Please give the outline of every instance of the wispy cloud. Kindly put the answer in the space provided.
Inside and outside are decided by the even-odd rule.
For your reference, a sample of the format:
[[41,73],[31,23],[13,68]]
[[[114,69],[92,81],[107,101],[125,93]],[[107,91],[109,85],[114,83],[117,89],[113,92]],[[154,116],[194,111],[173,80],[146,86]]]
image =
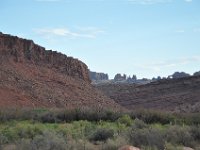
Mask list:
[[197,63],[198,62],[199,64],[200,60],[200,56],[193,56],[191,57],[179,58],[172,60],[167,60],[163,61],[153,62],[146,64],[135,64],[134,66],[142,69],[146,69],[156,71],[161,71],[167,68],[172,68],[185,65],[193,63]]
[[192,2],[194,0],[185,0],[185,2]]
[[82,38],[95,38],[100,34],[106,33],[104,32],[106,31],[93,27],[88,27],[82,28],[84,27],[79,27],[79,28],[75,30],[77,31],[73,31],[67,28],[48,28],[34,29],[34,30],[37,34],[41,35],[46,38],[63,37],[71,39]]
[[177,33],[185,33],[185,30],[183,29],[179,29],[174,31]]
[[36,0],[34,1],[41,2],[58,2],[63,0]]
[[147,5],[152,4],[165,3],[171,2],[174,0],[127,0],[133,4],[138,4]]
[[[132,4],[139,4],[146,5],[159,4],[163,4],[173,2],[176,0],[127,0]],[[185,2],[191,2],[194,0],[182,0]]]

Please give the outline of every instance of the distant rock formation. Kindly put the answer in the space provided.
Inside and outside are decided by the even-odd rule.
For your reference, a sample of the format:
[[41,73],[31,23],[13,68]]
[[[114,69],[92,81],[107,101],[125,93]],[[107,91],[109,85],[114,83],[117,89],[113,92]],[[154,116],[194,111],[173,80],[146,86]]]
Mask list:
[[125,74],[122,75],[119,73],[115,75],[114,80],[115,81],[122,81],[127,79],[127,75]]
[[195,76],[200,76],[200,71],[196,72],[192,75]]
[[175,72],[174,74],[168,77],[168,78],[172,77],[170,78],[176,79],[180,78],[189,77],[190,75],[190,74],[183,72]]
[[90,71],[89,74],[91,80],[94,81],[94,80],[97,81],[105,80],[109,80],[108,74],[103,73],[99,73]]

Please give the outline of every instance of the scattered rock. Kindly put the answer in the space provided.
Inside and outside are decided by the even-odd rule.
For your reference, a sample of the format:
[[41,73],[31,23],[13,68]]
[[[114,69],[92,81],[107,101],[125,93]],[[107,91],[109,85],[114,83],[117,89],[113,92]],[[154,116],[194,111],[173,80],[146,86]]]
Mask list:
[[187,147],[183,147],[183,150],[194,150],[194,149]]
[[125,146],[124,146],[118,149],[119,150],[141,150],[139,148],[127,145]]

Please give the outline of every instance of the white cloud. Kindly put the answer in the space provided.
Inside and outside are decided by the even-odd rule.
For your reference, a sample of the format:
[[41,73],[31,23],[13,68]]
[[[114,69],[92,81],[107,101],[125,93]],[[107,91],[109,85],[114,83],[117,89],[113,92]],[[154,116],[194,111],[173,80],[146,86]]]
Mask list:
[[133,4],[138,4],[147,5],[151,4],[164,3],[172,2],[174,0],[127,0]]
[[181,29],[174,31],[177,33],[185,33],[185,30]]
[[133,65],[139,68],[151,70],[156,71],[161,71],[167,68],[172,68],[185,65],[193,63],[197,63],[198,62],[199,64],[200,60],[200,56],[190,56],[192,57],[179,58],[172,60],[167,60],[163,61],[153,62],[146,64],[139,64]]
[[58,2],[62,0],[36,0],[34,1],[41,2]]
[[96,38],[97,36],[98,35],[104,33],[105,31],[99,29],[94,27],[90,27],[82,28],[78,27],[80,28],[76,30],[78,31],[73,31],[67,28],[50,28],[34,29],[34,30],[37,34],[41,35],[46,38],[63,37],[71,39],[82,38]]
[[[176,0],[129,0],[127,1],[133,4],[136,4],[149,5],[153,4],[166,3],[174,2]],[[182,0],[185,2],[191,2],[194,0]]]
[[194,0],[185,0],[185,2],[192,2]]

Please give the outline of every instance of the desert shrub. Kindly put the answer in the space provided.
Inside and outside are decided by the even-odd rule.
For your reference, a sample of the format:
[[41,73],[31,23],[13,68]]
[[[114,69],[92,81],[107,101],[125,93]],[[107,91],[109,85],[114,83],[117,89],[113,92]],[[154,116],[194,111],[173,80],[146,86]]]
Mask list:
[[128,144],[128,142],[127,138],[121,135],[117,136],[116,138],[112,139],[108,139],[104,146],[104,149],[107,150],[116,150],[121,147]]
[[115,121],[122,115],[118,112],[116,112],[108,110],[102,110],[104,109],[98,110],[97,108],[97,110],[89,108],[84,108],[80,109],[66,110],[59,111],[56,115],[56,118],[61,121],[67,122],[76,121],[82,120],[93,121],[97,122],[101,120],[108,121]]
[[44,123],[55,123],[57,119],[56,118],[54,113],[50,112],[47,112],[42,115],[41,116],[41,122]]
[[5,144],[9,142],[7,138],[8,137],[6,137],[2,134],[0,134],[0,148],[1,146],[1,145]]
[[148,146],[141,146],[141,150],[159,150],[157,147],[153,146],[154,147]]
[[133,125],[132,126],[132,130],[137,129],[141,129],[146,128],[149,126],[145,123],[144,122],[144,121],[137,119],[135,119]]
[[178,144],[178,145],[182,145],[192,147],[193,145],[194,140],[190,132],[190,129],[188,127],[172,126],[166,131],[166,135],[165,135],[167,142],[171,143],[175,145]]
[[114,136],[114,131],[111,129],[100,128],[95,131],[94,132],[89,138],[90,141],[100,141],[104,142],[108,140],[109,138],[113,138]]
[[130,116],[126,114],[127,115],[124,115],[118,119],[118,123],[125,124],[127,126],[131,126],[133,122],[133,121]]
[[129,135],[130,141],[134,146],[138,146],[139,147],[143,146],[151,148],[164,149],[164,138],[163,134],[160,130],[152,128],[149,128],[143,121],[139,120],[135,120],[135,121],[132,127],[131,128]]
[[37,126],[31,126],[33,125],[29,126],[31,125],[28,125],[24,126],[20,126],[16,128],[17,132],[19,138],[28,138],[33,139],[35,136],[43,134],[42,133],[42,129]]
[[191,136],[193,137],[195,141],[200,142],[200,126],[191,126],[190,129]]
[[165,143],[165,150],[183,150],[183,147],[178,145],[174,145],[170,143]]
[[96,146],[93,144],[85,140],[80,140],[82,139],[76,140],[71,139],[69,140],[68,140],[66,149],[69,150],[97,150]]
[[200,123],[200,113],[187,113],[185,114],[178,114],[177,117],[182,119],[184,121],[182,122],[188,125],[199,125]]
[[130,137],[130,142],[134,145],[139,147],[144,146],[153,147],[151,148],[156,147],[158,149],[164,149],[164,139],[162,133],[158,130],[156,129],[146,128],[144,129],[140,129],[132,131]]
[[19,138],[17,132],[16,128],[14,128],[7,126],[6,128],[2,129],[1,134],[1,135],[5,142],[6,141],[8,142],[6,143],[11,142],[12,142]]
[[17,147],[17,149],[24,150],[30,149],[33,150],[66,150],[67,144],[63,136],[57,134],[53,132],[50,132],[44,131],[42,135],[39,135],[35,136],[32,140],[30,139],[22,139],[18,142]]
[[131,113],[130,114],[131,118],[134,119],[138,118],[138,119],[142,120],[146,123],[148,124],[157,123],[164,124],[168,124],[174,121],[174,115],[173,115],[169,113],[165,113],[160,111],[146,110],[137,110],[139,111],[134,111]]

